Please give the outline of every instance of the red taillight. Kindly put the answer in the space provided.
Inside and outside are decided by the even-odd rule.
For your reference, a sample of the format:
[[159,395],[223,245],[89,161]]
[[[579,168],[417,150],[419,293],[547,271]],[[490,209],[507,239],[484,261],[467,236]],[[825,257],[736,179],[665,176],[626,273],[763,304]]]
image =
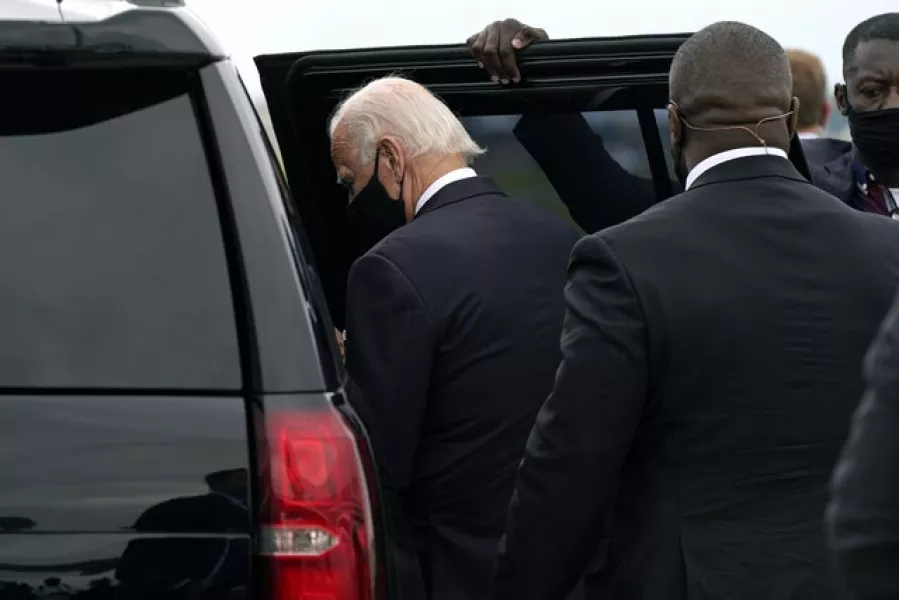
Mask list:
[[320,408],[295,412],[266,412],[265,433],[260,463],[262,475],[262,523],[260,551],[266,563],[265,586],[269,589],[266,598],[273,600],[374,600],[375,575],[374,534],[371,500],[357,440],[337,410],[329,405]]

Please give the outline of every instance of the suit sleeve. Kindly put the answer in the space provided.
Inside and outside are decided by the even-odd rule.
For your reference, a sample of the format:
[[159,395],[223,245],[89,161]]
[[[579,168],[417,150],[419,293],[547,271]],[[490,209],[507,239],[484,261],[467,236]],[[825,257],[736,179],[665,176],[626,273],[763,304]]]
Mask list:
[[435,340],[433,322],[421,298],[412,284],[393,262],[380,254],[370,253],[356,261],[350,271],[347,289],[347,312],[346,365],[350,376],[361,392],[353,403],[371,433],[384,489],[391,491],[403,489],[410,481],[413,457],[417,446],[428,393]]
[[867,391],[853,419],[851,435],[835,470],[832,486],[832,498],[827,515],[831,546],[848,587],[857,600],[899,598],[899,445],[899,299],[897,299],[869,353],[866,366]]
[[653,205],[656,199],[652,181],[635,176],[620,165],[606,150],[602,137],[592,129],[581,113],[523,115],[514,129],[514,135],[538,164],[567,208],[573,220],[589,234],[627,220]]
[[581,578],[602,537],[603,521],[615,491],[619,470],[627,455],[644,408],[647,385],[647,335],[643,314],[629,279],[613,253],[598,235],[583,238],[574,247],[565,294],[567,309],[561,337],[562,358],[553,391],[541,409],[526,446],[508,516],[505,540],[501,546],[491,598],[495,600],[562,600]]

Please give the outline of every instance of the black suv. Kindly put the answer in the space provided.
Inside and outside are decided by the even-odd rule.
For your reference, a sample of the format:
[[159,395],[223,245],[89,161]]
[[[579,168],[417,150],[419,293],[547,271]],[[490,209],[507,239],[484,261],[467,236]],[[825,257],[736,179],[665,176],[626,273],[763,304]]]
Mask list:
[[375,473],[365,432],[344,398],[344,374],[332,333],[343,312],[345,275],[353,256],[344,230],[344,201],[328,158],[326,119],[340,95],[372,77],[402,71],[439,93],[492,151],[475,166],[527,201],[567,214],[547,176],[515,139],[512,129],[520,114],[582,112],[622,168],[653,181],[660,199],[671,192],[663,114],[668,63],[684,36],[548,42],[523,53],[522,69],[528,83],[506,89],[490,83],[461,46],[263,56],[257,60],[290,183],[290,192],[234,66],[199,22],[176,0],[105,0],[108,15],[100,20],[67,19],[64,0],[57,18],[0,20],[0,178],[3,194],[0,242],[0,313],[5,324],[0,341],[0,600],[39,598],[369,600],[393,598]]

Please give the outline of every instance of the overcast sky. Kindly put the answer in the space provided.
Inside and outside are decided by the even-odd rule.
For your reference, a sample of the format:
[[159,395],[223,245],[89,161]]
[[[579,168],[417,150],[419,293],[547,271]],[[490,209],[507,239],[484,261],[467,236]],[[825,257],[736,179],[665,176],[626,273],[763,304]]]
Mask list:
[[845,36],[853,25],[874,14],[899,10],[897,0],[748,0],[683,0],[679,2],[648,0],[457,0],[450,2],[411,0],[346,0],[335,2],[320,0],[187,0],[189,6],[209,24],[232,54],[254,94],[259,94],[258,78],[252,59],[257,54],[290,51],[460,42],[490,21],[511,16],[546,29],[553,38],[623,35],[641,33],[691,32],[717,20],[740,20],[754,25],[772,34],[786,47],[801,47],[819,54],[825,62],[832,84],[840,75],[840,47]]

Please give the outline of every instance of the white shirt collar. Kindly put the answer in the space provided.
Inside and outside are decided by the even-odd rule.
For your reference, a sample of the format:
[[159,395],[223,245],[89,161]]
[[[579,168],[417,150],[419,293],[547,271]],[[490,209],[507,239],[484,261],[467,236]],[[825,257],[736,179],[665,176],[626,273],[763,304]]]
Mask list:
[[424,205],[439,191],[451,183],[464,179],[476,177],[477,173],[472,169],[467,167],[465,168],[456,169],[445,174],[432,183],[422,194],[416,203],[414,214],[417,215]]
[[787,153],[781,149],[777,148],[755,147],[747,147],[733,149],[713,155],[705,159],[695,166],[689,173],[686,180],[685,189],[689,190],[699,177],[712,168],[726,162],[745,157],[770,155],[788,159]]
[[798,132],[798,137],[801,139],[817,139],[821,137],[820,131],[816,130],[811,130],[807,131]]

